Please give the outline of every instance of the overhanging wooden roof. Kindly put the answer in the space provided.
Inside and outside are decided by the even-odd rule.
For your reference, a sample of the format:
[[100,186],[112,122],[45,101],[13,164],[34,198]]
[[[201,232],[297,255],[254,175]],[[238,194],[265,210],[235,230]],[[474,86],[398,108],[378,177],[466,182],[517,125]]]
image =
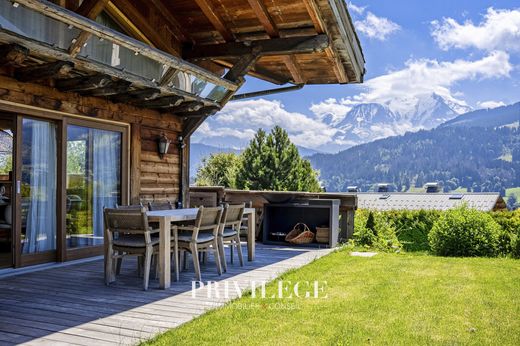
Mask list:
[[[60,89],[98,97],[107,97],[116,102],[128,103],[194,118],[187,135],[202,122],[204,118],[222,108],[244,82],[244,75],[248,74],[278,84],[292,83],[300,85],[311,84],[361,83],[364,75],[364,58],[344,0],[189,0],[177,1],[155,0],[55,0],[0,0],[0,65],[10,66],[7,70],[17,80],[47,83]],[[113,20],[119,27],[108,27],[104,20]]]
[[228,56],[207,57],[203,60],[193,56],[192,49],[196,51],[205,45],[234,44],[249,44],[258,40],[266,40],[279,38],[310,37],[322,34],[326,36],[329,43],[327,47],[313,51],[282,52],[281,54],[260,54],[249,74],[278,84],[287,82],[311,84],[358,83],[363,82],[364,68],[364,60],[362,51],[344,0],[183,0],[177,1],[155,0],[138,0],[134,1],[122,0],[112,0],[113,5],[121,9],[134,21],[152,19],[151,23],[167,25],[174,34],[172,41],[177,48],[179,55],[199,64],[210,60],[213,64],[213,70],[218,71],[218,66],[230,68],[243,56],[229,51]]

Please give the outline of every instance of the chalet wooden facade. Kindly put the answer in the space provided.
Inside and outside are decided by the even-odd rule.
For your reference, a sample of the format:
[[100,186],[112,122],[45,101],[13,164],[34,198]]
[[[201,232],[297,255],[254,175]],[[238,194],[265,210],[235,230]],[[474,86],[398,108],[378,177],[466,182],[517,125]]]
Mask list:
[[[130,0],[0,0],[0,268],[20,267],[40,263],[71,260],[102,253],[102,206],[155,200],[186,201],[189,178],[189,138],[205,119],[218,111],[236,95],[248,75],[279,85],[362,83],[364,73],[364,59],[344,0],[196,0],[190,1]],[[158,155],[158,142],[162,136],[169,144],[166,155]]]

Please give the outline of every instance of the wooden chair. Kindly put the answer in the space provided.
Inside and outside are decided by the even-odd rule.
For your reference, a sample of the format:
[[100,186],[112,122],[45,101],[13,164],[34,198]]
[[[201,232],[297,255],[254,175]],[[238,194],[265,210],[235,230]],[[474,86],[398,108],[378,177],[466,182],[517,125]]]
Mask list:
[[193,225],[172,226],[173,236],[174,256],[176,256],[177,263],[179,263],[179,251],[186,251],[191,253],[195,272],[196,279],[200,281],[201,279],[199,256],[199,252],[214,252],[218,275],[222,275],[222,270],[218,244],[218,234],[223,210],[222,207],[216,207],[208,208],[200,207],[198,211],[196,219]]
[[140,210],[144,207],[142,203],[135,205],[120,205],[116,204],[115,207],[116,209],[125,210]]
[[246,204],[234,205],[225,204],[224,211],[218,236],[220,257],[221,258],[224,271],[227,271],[227,265],[225,255],[224,244],[226,243],[230,244],[231,263],[233,263],[233,247],[236,247],[239,260],[242,267],[244,265],[241,246],[240,237],[241,224],[242,224],[245,205]]
[[163,210],[171,210],[175,209],[173,205],[170,201],[162,202],[157,202],[153,201],[155,202],[148,202],[148,210],[152,211]]
[[[126,256],[137,256],[144,259],[143,284],[144,290],[148,289],[149,278],[152,258],[153,253],[157,254],[159,250],[159,239],[157,234],[160,230],[153,229],[149,226],[145,208],[141,206],[141,209],[104,209],[105,231],[105,237],[107,240],[107,248],[105,274],[106,278],[112,277],[112,273],[117,272],[114,260],[119,260]],[[107,279],[106,283],[108,286],[109,282]]]

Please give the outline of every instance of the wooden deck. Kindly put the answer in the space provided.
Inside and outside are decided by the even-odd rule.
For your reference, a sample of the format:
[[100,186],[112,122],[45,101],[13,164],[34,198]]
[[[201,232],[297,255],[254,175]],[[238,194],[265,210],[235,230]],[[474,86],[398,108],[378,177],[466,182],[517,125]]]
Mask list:
[[[169,290],[158,290],[158,280],[151,280],[149,291],[141,291],[142,280],[137,277],[135,259],[124,260],[122,271],[116,282],[109,287],[104,285],[102,260],[59,267],[4,278],[0,278],[0,344],[59,344],[95,345],[134,344],[193,319],[208,310],[224,304],[235,297],[236,293],[228,298],[220,297],[207,298],[205,288],[198,290],[195,299],[191,292],[193,269],[181,272],[180,282],[173,282]],[[212,257],[202,268],[203,281],[213,280],[222,283],[226,281],[237,281],[242,289],[250,287],[250,281],[271,280],[287,270],[305,265],[314,259],[327,254],[330,250],[309,249],[267,246],[258,243],[255,262],[246,262],[243,268],[236,263],[228,266],[228,273],[218,277]]]

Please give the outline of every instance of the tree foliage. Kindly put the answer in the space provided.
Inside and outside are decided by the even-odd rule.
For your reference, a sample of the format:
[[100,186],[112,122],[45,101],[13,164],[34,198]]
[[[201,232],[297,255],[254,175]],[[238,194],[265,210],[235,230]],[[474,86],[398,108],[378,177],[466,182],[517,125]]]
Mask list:
[[374,184],[383,182],[392,183],[400,192],[414,187],[422,188],[425,183],[432,181],[440,182],[446,192],[461,188],[469,192],[500,192],[504,195],[504,189],[520,186],[520,128],[507,127],[497,128],[441,127],[433,130],[408,133],[402,136],[391,137],[354,147],[335,154],[315,154],[310,159],[313,166],[321,172],[320,178],[328,191],[346,191],[348,185],[356,185],[363,191],[368,191]]
[[241,189],[285,191],[306,191],[317,192],[321,190],[317,176],[317,172],[313,170],[309,161],[301,158],[297,148],[290,140],[286,131],[277,126],[268,134],[260,129],[242,155],[242,163],[238,171],[237,178],[237,187]]
[[196,177],[196,184],[199,186],[224,186],[230,188],[236,188],[236,177],[241,161],[240,156],[234,153],[215,153],[217,154],[212,154],[208,157],[203,159],[201,167],[198,169]]
[[297,148],[290,140],[286,131],[279,127],[275,127],[269,134],[260,129],[242,154],[226,153],[213,154],[208,158],[204,159],[196,174],[196,184],[200,186],[218,185],[233,188],[259,190],[290,191],[304,191],[317,192],[321,191],[317,173],[312,167],[309,161],[301,158]]

